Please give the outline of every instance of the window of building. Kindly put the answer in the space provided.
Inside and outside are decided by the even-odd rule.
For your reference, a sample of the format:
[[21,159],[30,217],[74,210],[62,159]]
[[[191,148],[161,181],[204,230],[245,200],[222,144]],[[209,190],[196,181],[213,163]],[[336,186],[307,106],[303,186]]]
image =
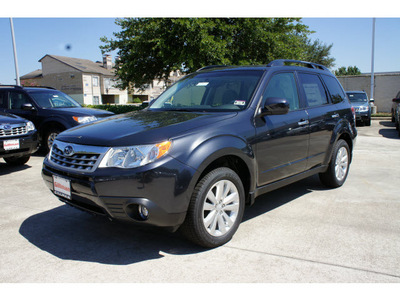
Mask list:
[[93,87],[98,87],[99,85],[99,77],[97,76],[93,76]]

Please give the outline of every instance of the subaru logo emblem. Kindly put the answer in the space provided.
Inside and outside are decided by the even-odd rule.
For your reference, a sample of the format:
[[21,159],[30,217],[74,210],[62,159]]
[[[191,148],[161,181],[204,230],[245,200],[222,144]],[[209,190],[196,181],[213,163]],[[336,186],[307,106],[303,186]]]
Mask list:
[[6,124],[6,125],[3,126],[4,131],[5,130],[7,130],[11,129],[11,125]]
[[64,150],[64,154],[67,156],[72,156],[74,153],[73,147],[69,145],[65,147]]

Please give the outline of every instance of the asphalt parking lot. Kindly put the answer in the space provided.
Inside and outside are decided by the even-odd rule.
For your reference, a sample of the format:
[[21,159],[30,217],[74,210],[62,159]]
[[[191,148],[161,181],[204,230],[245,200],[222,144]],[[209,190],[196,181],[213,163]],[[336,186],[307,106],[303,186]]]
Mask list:
[[43,155],[37,154],[23,167],[8,167],[1,159],[0,166],[0,283],[29,282],[91,282],[224,283],[321,282],[325,283],[338,282],[377,282],[381,283],[400,282],[400,140],[392,122],[385,120],[373,120],[371,127],[360,127],[349,176],[344,186],[334,190],[325,189],[315,176],[270,193],[258,198],[254,206],[247,208],[243,222],[231,242],[217,249],[205,250],[192,245],[180,236],[152,228],[141,228],[110,222],[106,219],[92,216],[63,204],[45,187],[40,174]]

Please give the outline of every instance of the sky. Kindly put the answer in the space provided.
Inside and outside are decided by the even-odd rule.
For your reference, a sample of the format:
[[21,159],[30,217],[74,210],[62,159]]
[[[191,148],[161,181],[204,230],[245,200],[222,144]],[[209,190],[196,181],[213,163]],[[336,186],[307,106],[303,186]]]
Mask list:
[[[107,9],[96,10],[82,17],[74,10],[67,10],[66,15],[49,11],[30,12],[29,7],[22,11],[13,9],[0,12],[0,84],[15,84],[15,68],[9,16],[13,18],[14,30],[17,52],[19,75],[22,76],[42,67],[39,60],[47,54],[57,55],[101,61],[102,55],[99,47],[102,43],[100,37],[113,37],[113,32],[118,32],[121,28],[115,24],[115,17],[124,17],[123,10],[118,10],[117,15],[114,9],[107,15]],[[333,44],[330,55],[336,59],[333,70],[343,66],[356,66],[364,73],[371,73],[372,25],[372,17],[376,15],[375,40],[375,72],[389,72],[400,71],[400,15],[387,17],[378,10],[375,15],[368,10],[361,14],[353,13],[354,18],[350,16],[332,18],[319,14],[324,18],[317,18],[303,9],[298,11],[288,10],[280,14],[280,7],[265,13],[265,17],[287,17],[291,15],[297,17],[303,17],[302,22],[315,32],[310,37],[329,45]],[[227,16],[226,12],[219,14],[209,14],[207,10],[199,10],[198,14],[184,13],[180,14],[173,10],[165,11],[156,10],[154,15],[147,15],[147,10],[130,10],[128,16],[161,16],[165,17],[176,16],[204,16],[208,17]],[[253,14],[248,12],[243,15],[234,10],[231,15],[241,17],[264,16],[263,13]],[[390,12],[390,7],[385,6],[386,10]],[[115,57],[116,51],[110,54]],[[99,1],[100,7],[103,2]]]

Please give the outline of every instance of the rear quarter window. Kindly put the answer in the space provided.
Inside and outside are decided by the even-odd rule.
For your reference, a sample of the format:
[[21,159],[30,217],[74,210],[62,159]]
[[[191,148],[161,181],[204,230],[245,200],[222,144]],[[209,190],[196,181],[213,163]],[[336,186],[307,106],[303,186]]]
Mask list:
[[329,76],[325,75],[321,75],[326,85],[331,96],[332,102],[335,104],[339,103],[345,100],[346,98],[345,94],[340,84],[336,78]]

